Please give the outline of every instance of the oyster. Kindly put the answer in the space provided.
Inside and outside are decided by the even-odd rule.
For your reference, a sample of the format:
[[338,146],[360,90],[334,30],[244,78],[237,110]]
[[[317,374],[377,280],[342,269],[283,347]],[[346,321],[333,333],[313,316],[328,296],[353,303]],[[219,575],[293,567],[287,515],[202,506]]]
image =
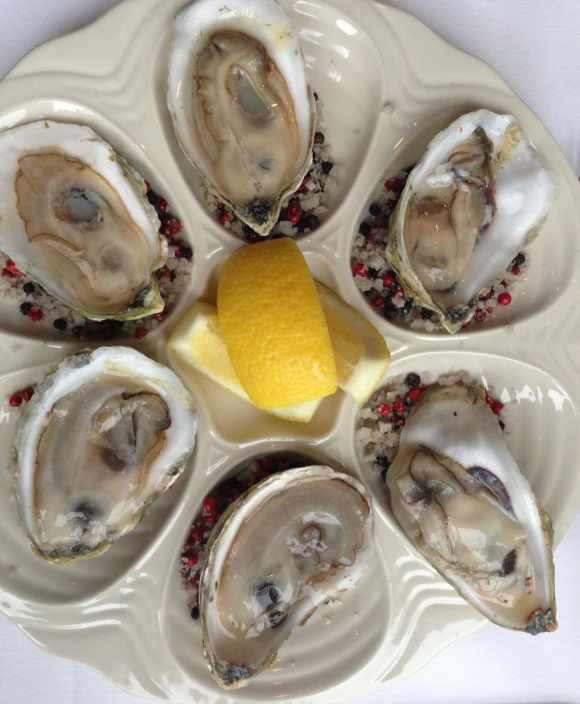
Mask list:
[[371,501],[364,487],[351,477],[319,465],[277,473],[261,482],[244,494],[222,517],[210,538],[200,584],[200,603],[205,655],[213,676],[221,687],[228,689],[243,687],[274,661],[277,651],[296,626],[303,624],[322,603],[355,586],[369,565],[374,551],[373,523]]
[[173,43],[170,57],[168,103],[177,137],[184,153],[198,171],[209,189],[255,231],[266,236],[276,223],[284,199],[296,191],[311,165],[315,122],[315,100],[306,80],[304,60],[296,34],[289,19],[275,0],[234,0],[225,4],[220,0],[198,0],[180,11],[175,18]]
[[39,121],[0,133],[0,189],[3,195],[0,205],[0,248],[13,259],[18,267],[64,304],[93,320],[113,319],[126,320],[138,318],[161,311],[164,307],[153,271],[163,265],[168,248],[158,233],[160,223],[155,210],[147,201],[145,181],[89,127],[48,121]]
[[173,372],[132,349],[120,347],[103,347],[92,352],[84,351],[68,356],[51,369],[38,386],[22,420],[16,439],[17,466],[16,489],[21,520],[35,551],[42,557],[54,563],[64,563],[101,554],[116,540],[134,528],[151,502],[160,495],[177,479],[193,449],[197,426],[197,415],[187,391]]
[[410,174],[397,207],[390,221],[387,258],[399,276],[405,288],[420,304],[436,313],[447,330],[454,334],[474,315],[479,296],[502,278],[510,263],[521,250],[535,239],[559,196],[558,179],[513,117],[480,110],[462,116],[439,134],[429,145],[424,156]]
[[489,619],[500,626],[534,634],[557,629],[552,551],[553,533],[549,517],[539,504],[504,442],[497,418],[487,405],[484,392],[480,387],[459,384],[448,387],[435,387],[424,392],[412,410],[402,433],[399,451],[386,476],[393,514],[405,533],[420,552],[462,596]]

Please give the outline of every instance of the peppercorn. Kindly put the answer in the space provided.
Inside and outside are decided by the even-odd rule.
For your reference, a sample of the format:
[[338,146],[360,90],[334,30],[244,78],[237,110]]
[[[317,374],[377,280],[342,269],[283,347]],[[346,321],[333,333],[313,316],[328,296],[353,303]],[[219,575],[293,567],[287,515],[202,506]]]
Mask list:
[[60,318],[56,319],[53,323],[53,327],[58,330],[62,331],[66,329],[68,324],[65,318]]
[[12,395],[11,395],[9,399],[9,405],[12,407],[19,407],[22,403],[22,398],[20,394],[16,393]]
[[325,140],[325,138],[324,134],[320,132],[316,132],[315,135],[314,139],[314,143],[320,145],[324,144]]
[[315,214],[311,214],[306,217],[305,222],[306,227],[312,231],[316,230],[319,227],[320,223],[318,216],[314,215]]
[[34,284],[31,282],[26,282],[23,286],[23,290],[26,294],[30,294],[34,293],[36,289],[35,288]]
[[368,236],[371,232],[372,228],[370,224],[371,223],[364,222],[360,224],[359,229],[360,234],[364,236]]
[[516,266],[520,267],[525,263],[526,259],[525,255],[523,253],[519,253],[514,259],[512,262],[512,266]]
[[323,163],[322,161],[322,169],[323,173],[327,175],[331,172],[334,167],[333,163],[328,161],[324,161]]
[[28,314],[33,307],[31,303],[25,302],[21,304],[20,308],[20,312],[24,315],[28,315]]
[[381,212],[381,209],[379,205],[375,203],[373,203],[369,208],[369,210],[370,214],[374,217],[378,216]]
[[406,376],[405,381],[406,385],[411,389],[415,389],[419,387],[421,383],[421,379],[419,375],[415,373],[410,373]]
[[192,619],[194,620],[198,620],[200,615],[200,614],[198,606],[194,606],[191,610],[190,614]]
[[193,253],[192,249],[188,247],[182,247],[179,251],[179,258],[190,260],[192,259]]
[[389,302],[383,309],[383,314],[387,319],[392,321],[397,319],[399,316],[399,309],[394,306]]

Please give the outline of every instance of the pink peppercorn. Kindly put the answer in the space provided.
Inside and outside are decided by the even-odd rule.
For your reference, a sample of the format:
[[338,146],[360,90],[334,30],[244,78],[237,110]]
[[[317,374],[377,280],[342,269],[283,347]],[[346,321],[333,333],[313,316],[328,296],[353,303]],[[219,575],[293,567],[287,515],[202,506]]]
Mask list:
[[19,407],[22,403],[22,398],[20,394],[16,393],[12,395],[11,395],[9,399],[9,405],[12,407]]
[[373,299],[372,303],[373,307],[377,308],[381,308],[384,304],[384,299],[379,296],[378,296]]
[[511,270],[513,275],[518,276],[521,274],[520,266],[514,265]]
[[146,337],[150,331],[146,328],[144,327],[140,327],[135,330],[135,337],[138,339],[142,339]]
[[192,567],[196,566],[198,562],[198,558],[193,556],[187,559],[187,566],[191,568]]
[[390,288],[395,285],[395,280],[393,276],[389,274],[386,274],[382,279],[384,287],[386,288]]
[[40,308],[32,307],[28,313],[28,318],[34,322],[39,322],[43,317],[43,313],[41,309]]
[[491,407],[491,411],[492,410],[494,414],[499,415],[503,409],[505,407],[504,406],[501,402],[497,401],[496,400]]
[[215,510],[217,505],[217,501],[214,497],[208,496],[203,501],[203,509],[208,513],[213,513]]
[[417,388],[414,389],[411,389],[408,394],[408,396],[409,400],[413,402],[417,400],[421,394],[423,389]]
[[25,402],[29,402],[33,396],[34,394],[34,389],[30,388],[26,388],[28,389],[24,389],[21,393],[22,398]]
[[225,225],[229,223],[233,222],[233,215],[228,211],[224,211],[220,216],[220,221],[222,225]]
[[512,298],[510,294],[506,292],[504,292],[498,296],[498,304],[502,306],[507,306],[511,304]]
[[377,412],[378,412],[380,416],[388,416],[391,412],[391,408],[388,404],[382,403],[377,408]]
[[391,191],[402,191],[406,182],[402,179],[388,179],[385,183],[385,189]]
[[395,412],[400,413],[404,412],[405,408],[405,404],[403,400],[399,397],[396,397],[395,401],[393,403],[393,407],[395,411]]
[[474,317],[476,321],[481,322],[485,321],[487,316],[486,315],[485,311],[481,310],[477,310],[475,313]]
[[183,223],[180,219],[176,219],[172,221],[170,225],[171,233],[174,235],[181,233],[183,229]]
[[288,207],[287,214],[288,219],[293,225],[297,224],[300,220],[302,216],[302,210],[300,206],[297,202],[291,202]]
[[353,273],[356,275],[363,277],[367,275],[368,273],[368,267],[365,266],[361,263],[357,263],[353,268]]
[[487,306],[486,311],[488,314],[492,314],[494,312],[492,307],[488,307]]

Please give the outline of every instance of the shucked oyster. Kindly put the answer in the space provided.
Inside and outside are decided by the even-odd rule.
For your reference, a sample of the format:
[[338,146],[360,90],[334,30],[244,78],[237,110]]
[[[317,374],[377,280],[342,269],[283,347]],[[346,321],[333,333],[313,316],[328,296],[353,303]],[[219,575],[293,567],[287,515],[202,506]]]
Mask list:
[[315,118],[315,101],[306,80],[304,59],[290,20],[275,0],[198,0],[177,13],[174,25],[174,36],[169,68],[168,104],[177,137],[185,154],[200,173],[207,186],[245,222],[261,235],[267,235],[277,221],[284,198],[296,191],[311,165]]
[[135,319],[161,311],[164,307],[153,271],[164,264],[167,247],[158,233],[159,221],[155,210],[147,201],[144,181],[113,149],[88,127],[49,121],[39,121],[0,133],[0,248],[14,260],[17,266],[50,293],[71,308],[94,320],[112,319],[123,320]]
[[193,449],[197,426],[197,415],[187,391],[173,372],[132,349],[120,347],[103,347],[92,352],[84,351],[65,358],[39,384],[22,420],[16,440],[17,464],[16,489],[21,520],[34,549],[42,557],[54,563],[66,563],[82,557],[93,557],[105,551],[114,541],[134,528],[151,502],[160,495],[177,479]]
[[550,519],[537,501],[505,444],[496,417],[486,403],[484,391],[474,386],[460,384],[427,390],[413,408],[401,436],[400,449],[386,476],[394,517],[418,550],[455,588],[469,602],[489,619],[501,626],[534,634],[557,629],[552,551],[553,535]]
[[409,293],[423,306],[437,313],[444,327],[451,333],[457,332],[475,313],[478,296],[486,291],[501,277],[520,250],[534,240],[555,203],[559,192],[557,178],[513,117],[480,110],[461,117],[444,130],[430,143],[424,156],[410,174],[390,224],[387,257]]
[[200,584],[200,601],[205,655],[213,676],[221,687],[228,689],[243,687],[274,661],[277,651],[296,626],[303,624],[321,604],[354,587],[369,565],[374,550],[371,500],[363,486],[352,478],[321,465],[279,472],[256,485],[228,509],[212,533]]

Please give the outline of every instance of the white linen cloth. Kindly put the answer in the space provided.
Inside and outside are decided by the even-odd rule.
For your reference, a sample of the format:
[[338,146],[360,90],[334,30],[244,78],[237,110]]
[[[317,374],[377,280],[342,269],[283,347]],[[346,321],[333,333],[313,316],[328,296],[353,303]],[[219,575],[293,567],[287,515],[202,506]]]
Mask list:
[[[378,704],[386,701],[401,704],[526,704],[580,704],[580,515],[556,553],[557,589],[560,629],[554,634],[534,638],[488,627],[448,648],[414,676],[353,700],[354,704]],[[394,0],[391,4],[414,13],[445,40],[491,63],[546,124],[564,150],[577,174],[580,170],[580,0]],[[127,695],[101,676],[81,666],[47,656],[5,619],[0,617],[0,704],[142,704],[143,700]],[[89,22],[116,4],[118,0],[0,0],[0,75],[4,75],[29,49]]]

